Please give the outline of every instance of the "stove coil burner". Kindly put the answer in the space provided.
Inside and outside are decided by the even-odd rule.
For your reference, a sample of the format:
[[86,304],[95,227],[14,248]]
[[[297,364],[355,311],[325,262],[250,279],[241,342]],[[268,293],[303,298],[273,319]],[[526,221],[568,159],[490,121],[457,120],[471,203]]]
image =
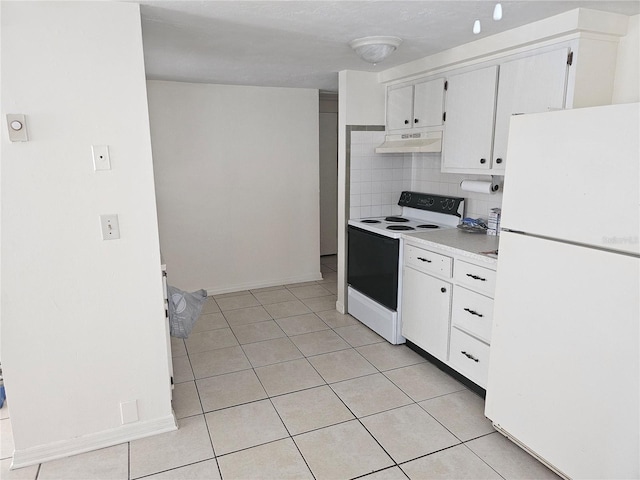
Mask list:
[[381,222],[379,220],[371,219],[366,219],[361,221],[362,223],[371,224],[376,224]]
[[408,222],[409,220],[405,218],[396,216],[389,216],[385,218],[385,221],[392,222],[399,222],[397,223],[404,222]]
[[389,230],[402,231],[412,230],[416,230],[412,227],[403,225],[392,225],[385,227]]
[[436,229],[441,228],[437,225],[433,224],[421,224],[423,225],[418,225],[417,228],[424,229]]

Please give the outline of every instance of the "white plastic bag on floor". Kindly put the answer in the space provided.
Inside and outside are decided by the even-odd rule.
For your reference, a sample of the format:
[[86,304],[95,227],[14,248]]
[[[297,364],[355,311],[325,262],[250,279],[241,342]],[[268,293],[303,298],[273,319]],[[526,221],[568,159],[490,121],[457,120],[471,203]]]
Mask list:
[[168,294],[170,335],[179,338],[187,338],[191,332],[195,323],[201,312],[205,299],[206,301],[207,294],[205,290],[201,290],[191,293],[183,291],[168,285]]

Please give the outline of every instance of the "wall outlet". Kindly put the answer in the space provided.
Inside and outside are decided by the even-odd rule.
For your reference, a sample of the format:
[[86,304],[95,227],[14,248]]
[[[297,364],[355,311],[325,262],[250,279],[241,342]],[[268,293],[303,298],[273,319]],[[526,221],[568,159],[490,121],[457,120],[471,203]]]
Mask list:
[[108,215],[100,215],[100,220],[102,236],[103,240],[111,240],[120,238],[120,233],[118,219],[118,214],[110,214]]
[[111,169],[108,145],[93,145],[92,148],[93,161],[94,167],[94,171],[107,170]]
[[137,399],[132,401],[120,402],[121,422],[123,424],[132,423],[138,421]]

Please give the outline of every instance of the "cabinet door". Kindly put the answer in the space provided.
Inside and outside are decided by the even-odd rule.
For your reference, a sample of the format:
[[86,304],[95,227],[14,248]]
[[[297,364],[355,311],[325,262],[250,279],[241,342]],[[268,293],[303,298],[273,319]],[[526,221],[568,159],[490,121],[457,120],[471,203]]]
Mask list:
[[449,77],[446,99],[446,117],[443,151],[443,170],[450,171],[488,170],[491,165],[491,156],[498,66],[488,67]]
[[507,62],[500,66],[495,125],[493,156],[493,170],[503,170],[505,166],[507,143],[510,119],[513,114],[537,113],[564,108],[568,68],[567,62],[568,48],[548,52]]
[[401,88],[388,89],[387,96],[387,126],[388,130],[396,130],[412,127],[413,115],[412,107],[413,105],[413,86],[409,85]]
[[414,87],[414,104],[413,127],[425,127],[443,125],[444,78],[439,78],[431,81],[416,84]]
[[409,268],[405,267],[403,281],[402,316],[402,334],[407,339],[442,361],[447,361],[449,337],[449,325],[451,298],[451,284],[431,276]]

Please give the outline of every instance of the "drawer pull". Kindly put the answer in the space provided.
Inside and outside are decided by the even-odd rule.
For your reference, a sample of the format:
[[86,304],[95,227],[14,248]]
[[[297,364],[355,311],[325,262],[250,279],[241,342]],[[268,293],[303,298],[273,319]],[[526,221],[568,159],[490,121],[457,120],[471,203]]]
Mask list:
[[464,351],[462,351],[460,352],[468,358],[476,362],[477,364],[479,361],[480,360],[476,358],[472,355]]
[[464,312],[465,311],[471,314],[471,315],[475,315],[479,317],[483,317],[483,314],[478,313],[475,311],[468,308],[464,308]]
[[418,260],[428,263],[432,263],[432,261],[428,259],[421,257],[417,257]]
[[475,280],[486,281],[486,279],[479,276],[468,273],[465,275]]

